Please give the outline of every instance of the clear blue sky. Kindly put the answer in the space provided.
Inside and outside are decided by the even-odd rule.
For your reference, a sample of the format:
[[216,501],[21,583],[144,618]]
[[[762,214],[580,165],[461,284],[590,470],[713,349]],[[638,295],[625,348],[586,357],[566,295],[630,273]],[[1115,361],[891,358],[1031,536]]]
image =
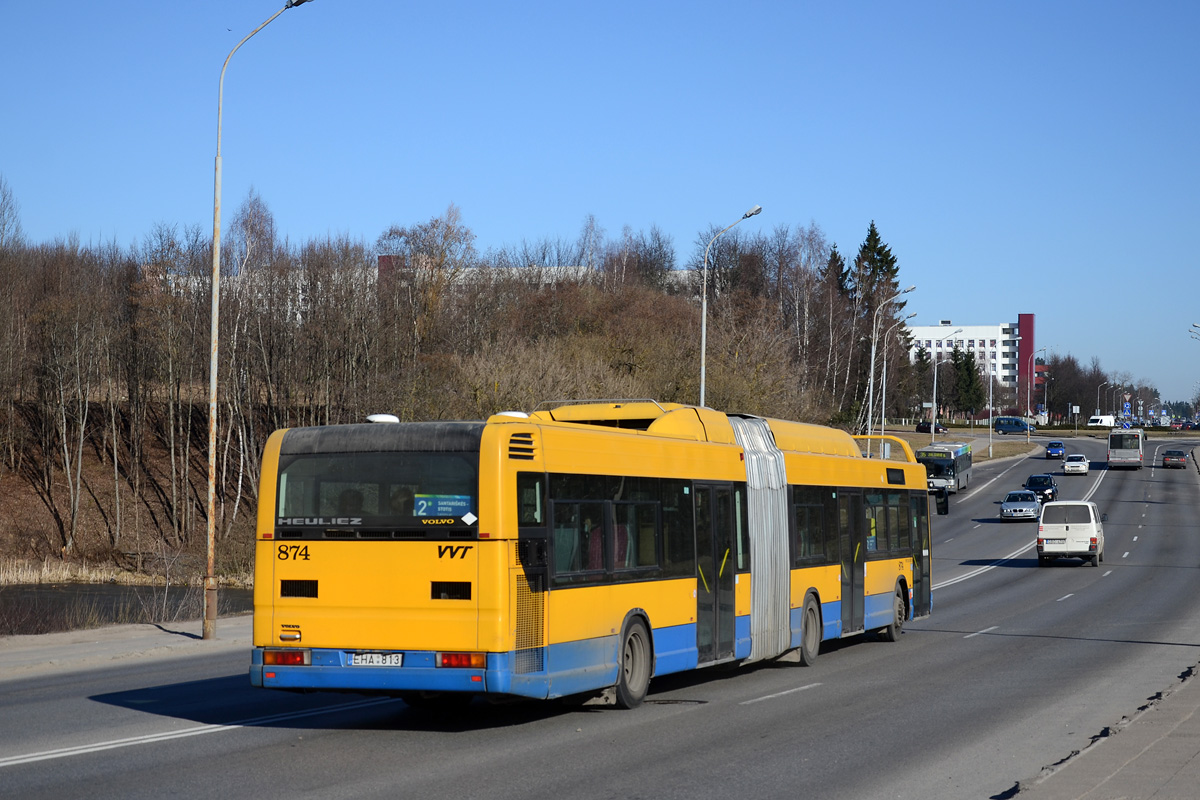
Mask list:
[[[764,213],[740,225],[748,231],[817,223],[848,257],[856,251],[873,219],[897,258],[916,324],[992,324],[1036,313],[1038,345],[1155,385],[1169,401],[1191,398],[1200,377],[1200,344],[1188,336],[1200,287],[1195,236],[1199,216],[1200,2],[1164,2],[555,2],[314,0],[284,13],[239,50],[226,73],[222,148],[224,220],[255,190],[293,244],[337,234],[371,243],[390,225],[423,222],[457,204],[480,249],[546,238],[574,241],[590,213],[611,237],[656,225],[672,238],[681,264],[687,261],[700,230],[732,222],[756,202]],[[0,132],[0,171],[17,201],[26,238],[38,243],[76,234],[84,243],[136,243],[160,222],[211,229],[218,83],[222,62],[237,42],[282,6],[283,0],[182,0],[27,2],[0,0],[4,111]]]

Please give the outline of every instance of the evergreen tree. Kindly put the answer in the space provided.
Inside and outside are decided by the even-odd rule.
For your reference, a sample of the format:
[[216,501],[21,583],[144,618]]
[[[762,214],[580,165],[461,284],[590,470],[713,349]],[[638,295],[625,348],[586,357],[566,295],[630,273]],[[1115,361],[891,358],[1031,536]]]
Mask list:
[[[860,246],[856,261],[861,267],[861,276],[859,284],[856,289],[865,300],[868,310],[872,312],[877,304],[896,294],[899,290],[897,259],[888,245],[883,242],[874,221],[869,226],[866,239]],[[892,304],[892,312],[897,316],[906,304],[899,300]]]
[[839,252],[835,243],[831,248],[828,260],[824,267],[819,270],[819,277],[823,282],[828,280],[832,277],[836,282],[839,293],[843,296],[849,296],[852,292],[852,276],[843,256]]
[[974,355],[961,350],[956,346],[951,357],[952,365],[955,375],[955,387],[954,406],[956,410],[977,412],[982,409],[986,403],[986,392],[981,380],[979,370]]

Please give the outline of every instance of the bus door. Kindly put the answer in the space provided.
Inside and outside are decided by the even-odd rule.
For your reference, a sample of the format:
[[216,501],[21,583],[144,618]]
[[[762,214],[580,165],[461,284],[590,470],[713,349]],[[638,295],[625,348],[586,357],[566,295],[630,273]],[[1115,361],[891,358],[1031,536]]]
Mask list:
[[698,660],[699,665],[729,659],[734,656],[734,601],[736,566],[733,491],[730,484],[714,485],[695,484],[695,507],[697,562],[697,638]]
[[863,500],[861,492],[838,490],[838,522],[842,596],[841,613],[842,636],[864,631],[864,598],[866,543],[865,538]]
[[928,616],[931,612],[931,560],[930,523],[928,509],[928,494],[924,489],[910,493],[911,541],[913,560],[913,619]]

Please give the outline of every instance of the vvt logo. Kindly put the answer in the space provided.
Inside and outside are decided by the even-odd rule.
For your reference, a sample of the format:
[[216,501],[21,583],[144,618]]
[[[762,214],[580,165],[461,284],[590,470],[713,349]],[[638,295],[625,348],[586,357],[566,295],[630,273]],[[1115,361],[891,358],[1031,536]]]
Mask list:
[[458,545],[439,545],[438,550],[438,558],[448,558],[452,559],[456,558],[465,559],[467,554],[474,547],[467,545],[460,546]]

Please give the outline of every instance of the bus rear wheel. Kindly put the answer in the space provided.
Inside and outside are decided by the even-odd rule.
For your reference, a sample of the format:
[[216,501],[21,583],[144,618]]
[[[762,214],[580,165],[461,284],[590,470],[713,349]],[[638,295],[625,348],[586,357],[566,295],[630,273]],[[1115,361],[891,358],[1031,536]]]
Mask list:
[[616,705],[622,708],[629,709],[639,706],[643,701],[647,693],[651,675],[651,649],[648,631],[644,623],[639,619],[634,619],[629,623],[622,640],[619,654],[620,660],[616,690]]
[[801,626],[801,645],[799,649],[800,663],[804,666],[813,666],[818,656],[821,639],[821,631],[820,620],[815,599],[811,593],[805,599],[802,615]]

